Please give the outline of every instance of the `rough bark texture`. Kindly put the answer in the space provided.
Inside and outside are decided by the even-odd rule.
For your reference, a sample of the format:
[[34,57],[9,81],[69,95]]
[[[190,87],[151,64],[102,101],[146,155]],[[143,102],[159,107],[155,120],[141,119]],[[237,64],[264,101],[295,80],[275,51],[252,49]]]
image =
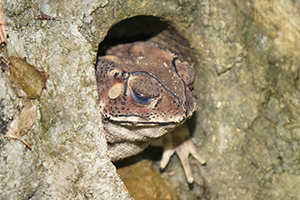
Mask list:
[[[115,199],[130,198],[106,154],[106,148],[97,101],[97,96],[94,69],[98,45],[105,37],[111,27],[122,20],[139,15],[150,15],[169,22],[170,28],[189,43],[193,51],[176,50],[189,60],[194,62],[197,73],[195,87],[198,97],[198,109],[193,120],[195,124],[193,132],[198,149],[207,161],[207,166],[202,166],[192,160],[195,179],[194,190],[188,191],[180,165],[175,166],[178,161],[175,156],[166,172],[175,171],[177,177],[170,175],[169,179],[182,185],[177,190],[179,199],[193,198],[220,199],[299,199],[300,173],[299,165],[300,135],[299,70],[300,47],[299,42],[300,28],[299,1],[235,1],[157,0],[127,1],[123,0],[73,1],[4,1],[4,9],[9,37],[7,47],[10,56],[25,57],[29,63],[41,65],[49,75],[46,88],[39,99],[35,101],[38,105],[37,119],[30,131],[24,138],[33,146],[33,150],[29,150],[19,141],[0,138],[0,199],[7,199]],[[18,111],[20,100],[13,91],[7,73],[0,73],[0,126],[1,134],[5,133],[7,124],[11,121]],[[46,14],[57,18],[57,21],[37,21],[33,18],[40,14]]]

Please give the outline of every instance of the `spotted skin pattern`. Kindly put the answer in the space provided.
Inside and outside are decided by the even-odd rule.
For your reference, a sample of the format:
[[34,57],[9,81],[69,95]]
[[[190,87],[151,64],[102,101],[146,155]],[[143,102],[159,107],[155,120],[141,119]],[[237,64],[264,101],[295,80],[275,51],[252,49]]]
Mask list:
[[[196,100],[192,85],[195,74],[194,68],[186,62],[181,61],[176,54],[161,48],[154,44],[146,42],[136,42],[134,43],[118,45],[108,50],[106,55],[98,58],[96,69],[96,73],[100,111],[102,116],[108,147],[108,153],[112,161],[116,161],[137,154],[143,150],[154,140],[163,136],[167,133],[172,132],[173,136],[181,133],[173,133],[175,128],[182,125],[186,119],[190,117],[196,109]],[[185,140],[189,138],[189,131],[186,136],[182,137]],[[177,141],[177,145],[185,141]]]

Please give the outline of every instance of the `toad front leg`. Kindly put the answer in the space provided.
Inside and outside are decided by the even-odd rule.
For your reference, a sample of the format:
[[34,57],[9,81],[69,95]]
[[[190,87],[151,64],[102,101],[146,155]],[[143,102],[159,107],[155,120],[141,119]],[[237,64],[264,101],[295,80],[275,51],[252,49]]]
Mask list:
[[194,179],[190,165],[189,160],[189,156],[190,154],[202,164],[205,164],[206,162],[200,155],[192,142],[190,137],[190,133],[186,122],[184,124],[175,129],[171,132],[165,135],[152,143],[151,145],[159,146],[163,146],[163,152],[162,159],[160,163],[160,169],[163,170],[165,169],[172,155],[176,152],[180,160],[182,165],[185,172],[186,177],[189,184],[193,184],[194,180]]

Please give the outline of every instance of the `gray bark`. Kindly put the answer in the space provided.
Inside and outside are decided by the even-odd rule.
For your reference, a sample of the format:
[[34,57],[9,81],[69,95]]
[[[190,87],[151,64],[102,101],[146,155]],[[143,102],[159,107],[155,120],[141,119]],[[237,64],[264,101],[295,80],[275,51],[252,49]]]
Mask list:
[[[197,74],[194,86],[198,97],[198,109],[192,121],[194,125],[193,135],[198,149],[207,162],[206,167],[193,162],[193,169],[196,187],[190,192],[193,198],[222,199],[300,199],[298,190],[300,186],[299,151],[300,147],[299,108],[299,63],[300,54],[299,35],[299,1],[213,1],[177,0],[151,1],[98,0],[94,1],[4,1],[4,9],[9,37],[7,47],[10,56],[25,57],[29,63],[41,65],[49,75],[46,88],[39,99],[34,102],[38,104],[37,119],[29,133],[23,136],[34,148],[30,151],[19,141],[0,138],[0,199],[125,199],[129,197],[106,153],[106,146],[97,101],[97,94],[94,70],[98,45],[103,40],[112,26],[125,19],[140,15],[152,15],[170,23],[170,30],[175,31],[175,36],[183,39],[175,39],[180,47],[172,49],[189,61],[195,63]],[[3,136],[7,125],[18,112],[20,101],[13,91],[7,73],[0,73],[0,129]],[[37,21],[33,18],[40,14],[45,14],[57,18],[57,21]],[[159,37],[166,37],[168,33],[163,33],[152,40],[158,43],[162,41]],[[182,50],[190,45],[192,51]]]

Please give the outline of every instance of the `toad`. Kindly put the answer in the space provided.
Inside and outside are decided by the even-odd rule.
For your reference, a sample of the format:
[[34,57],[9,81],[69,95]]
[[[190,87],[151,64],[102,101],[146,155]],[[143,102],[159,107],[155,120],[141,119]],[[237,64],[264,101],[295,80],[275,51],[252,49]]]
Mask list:
[[122,159],[132,156],[142,151],[149,145],[163,145],[164,150],[160,166],[163,171],[175,151],[179,157],[184,169],[188,183],[192,184],[194,180],[188,158],[191,153],[202,165],[206,161],[201,157],[190,139],[190,134],[186,123],[185,122],[193,113],[196,109],[196,99],[192,86],[195,74],[194,68],[186,62],[181,61],[177,55],[152,43],[146,42],[136,42],[134,43],[118,45],[108,50],[106,56],[99,56],[96,68],[96,74],[99,99],[99,104],[104,126],[108,148],[108,154],[113,162]]

